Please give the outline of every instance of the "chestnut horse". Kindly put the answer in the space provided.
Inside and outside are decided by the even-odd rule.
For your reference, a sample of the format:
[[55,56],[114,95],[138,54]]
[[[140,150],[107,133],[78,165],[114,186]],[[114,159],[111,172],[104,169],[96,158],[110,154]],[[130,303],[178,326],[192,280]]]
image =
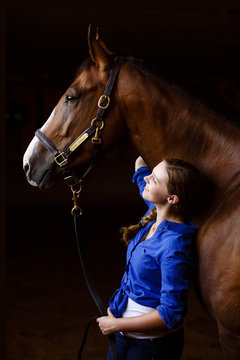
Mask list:
[[[131,143],[151,169],[164,158],[179,158],[194,164],[206,178],[210,179],[214,187],[211,203],[193,220],[199,227],[197,242],[198,258],[197,283],[199,297],[210,315],[214,317],[218,326],[220,342],[226,358],[230,360],[240,360],[240,193],[240,131],[224,120],[214,115],[191,99],[143,69],[126,60],[121,67],[111,98],[111,103],[105,121],[105,127],[101,132],[103,152],[115,145],[117,139],[127,130]],[[113,54],[107,48],[103,41],[89,30],[88,39],[90,58],[83,62],[76,78],[59,101],[48,120],[41,129],[44,133],[60,151],[64,151],[84,130],[90,126],[91,121],[96,115],[97,104],[106,84],[113,59]],[[40,188],[47,188],[54,185],[61,173],[61,169],[54,165],[54,158],[34,136],[24,156],[24,168],[29,183]],[[94,154],[92,142],[87,140],[72,158],[71,167],[80,169],[90,162]],[[203,199],[208,203],[208,194],[207,190]]]

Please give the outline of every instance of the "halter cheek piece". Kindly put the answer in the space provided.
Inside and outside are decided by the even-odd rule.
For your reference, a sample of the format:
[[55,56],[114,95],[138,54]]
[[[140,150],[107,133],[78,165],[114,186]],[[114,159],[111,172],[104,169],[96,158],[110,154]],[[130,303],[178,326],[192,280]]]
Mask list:
[[[35,133],[35,134],[44,147],[54,155],[55,162],[62,169],[65,181],[71,189],[73,195],[73,199],[74,206],[72,210],[72,215],[76,212],[82,212],[81,208],[78,205],[78,200],[80,192],[82,188],[82,183],[90,171],[96,164],[100,152],[101,140],[99,137],[99,132],[103,129],[104,125],[103,119],[110,104],[110,96],[124,60],[122,57],[115,57],[113,64],[111,68],[106,86],[103,95],[101,95],[98,101],[98,109],[96,117],[91,121],[91,126],[84,131],[63,153],[57,150],[55,146],[39,128]],[[95,149],[95,155],[87,169],[81,177],[76,175],[69,165],[69,159],[74,152],[93,135],[95,134],[91,140]]]

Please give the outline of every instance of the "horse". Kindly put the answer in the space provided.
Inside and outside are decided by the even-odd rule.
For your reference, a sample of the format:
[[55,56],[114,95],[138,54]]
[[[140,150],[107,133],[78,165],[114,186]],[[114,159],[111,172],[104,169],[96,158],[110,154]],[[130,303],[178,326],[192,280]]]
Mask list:
[[[180,91],[126,58],[120,69],[111,97],[111,103],[105,118],[104,125],[98,127],[102,143],[102,152],[109,150],[127,132],[129,140],[134,148],[144,159],[151,169],[163,159],[178,158],[194,164],[212,186],[203,190],[203,202],[208,205],[192,219],[199,228],[197,239],[197,250],[198,262],[196,278],[198,296],[206,311],[216,320],[221,347],[227,360],[240,360],[240,287],[239,283],[240,265],[240,171],[239,166],[240,140],[240,131],[224,119],[213,113]],[[76,77],[59,101],[41,130],[50,141],[62,152],[75,139],[90,126],[91,120],[95,118],[98,99],[102,96],[114,58],[114,54],[96,32],[89,28],[88,35],[89,58],[82,62]],[[61,168],[56,166],[53,155],[45,148],[35,135],[24,154],[23,162],[24,170],[30,184],[41,189],[54,186],[61,174]],[[76,151],[70,162],[71,169],[79,171],[84,168],[94,156],[94,145],[88,140],[82,144],[81,151]]]

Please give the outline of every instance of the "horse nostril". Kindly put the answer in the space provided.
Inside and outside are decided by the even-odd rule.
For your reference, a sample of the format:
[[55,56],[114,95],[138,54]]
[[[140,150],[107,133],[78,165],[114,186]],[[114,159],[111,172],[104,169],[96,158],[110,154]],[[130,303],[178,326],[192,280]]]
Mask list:
[[29,169],[29,165],[30,164],[26,163],[23,168],[23,169],[25,173],[26,175]]

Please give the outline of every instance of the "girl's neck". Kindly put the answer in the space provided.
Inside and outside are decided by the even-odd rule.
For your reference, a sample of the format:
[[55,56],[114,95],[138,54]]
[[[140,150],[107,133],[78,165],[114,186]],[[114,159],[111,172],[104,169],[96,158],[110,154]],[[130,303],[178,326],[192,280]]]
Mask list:
[[181,223],[185,223],[184,218],[183,216],[177,214],[170,211],[168,207],[168,209],[161,209],[157,208],[157,212],[156,225],[157,226],[164,220],[166,219],[173,222]]

